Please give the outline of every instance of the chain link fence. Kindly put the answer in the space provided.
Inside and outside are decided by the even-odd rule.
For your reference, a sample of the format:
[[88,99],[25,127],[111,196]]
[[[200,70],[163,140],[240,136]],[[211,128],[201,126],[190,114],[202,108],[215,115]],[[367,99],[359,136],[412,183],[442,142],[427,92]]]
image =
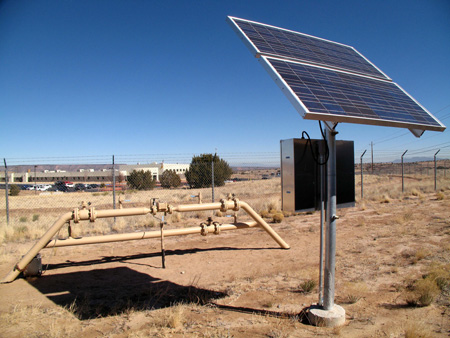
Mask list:
[[[237,154],[208,155],[209,157],[181,155],[126,156],[5,160],[0,175],[0,237],[2,241],[38,238],[64,213],[85,204],[100,209],[112,209],[136,207],[149,207],[154,199],[175,205],[218,201],[231,193],[250,204],[257,212],[281,209],[281,174],[279,153]],[[450,187],[450,160],[438,160],[435,165],[434,161],[405,163],[403,170],[407,191],[413,189],[419,182],[422,190],[433,191],[436,183],[437,189]],[[361,164],[355,159],[356,184],[365,190],[364,195],[370,198],[370,189],[373,184],[386,183],[392,192],[395,187],[402,187],[398,179],[402,174],[401,163],[376,163],[372,169],[371,163],[362,163],[364,179],[361,173]],[[91,224],[87,222],[79,226],[79,235],[109,233],[139,230],[159,225],[159,220],[151,215],[117,219],[103,219]],[[211,213],[199,212],[182,215],[167,215],[166,220],[177,226],[191,226],[205,220]],[[213,215],[223,217],[228,215]]]

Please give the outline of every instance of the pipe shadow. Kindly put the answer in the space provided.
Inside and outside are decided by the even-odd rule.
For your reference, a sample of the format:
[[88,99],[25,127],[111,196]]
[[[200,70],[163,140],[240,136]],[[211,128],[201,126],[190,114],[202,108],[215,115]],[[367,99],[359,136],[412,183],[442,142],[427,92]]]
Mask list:
[[43,276],[39,278],[28,278],[29,283],[56,304],[69,310],[80,320],[85,320],[122,314],[132,310],[151,310],[169,307],[177,303],[186,303],[207,304],[213,300],[225,297],[225,293],[189,286],[184,286],[157,278],[136,271],[126,267],[117,267],[119,268],[102,269]]
[[[156,252],[152,253],[138,254],[133,255],[117,256],[103,256],[102,258],[98,259],[83,261],[72,261],[68,260],[63,263],[51,264],[45,265],[45,270],[49,270],[70,267],[81,266],[98,265],[107,263],[118,262],[125,262],[130,260],[134,260],[157,257],[161,257],[161,252]],[[174,250],[165,250],[165,254],[166,258],[169,256],[192,254],[204,252],[215,251],[228,251],[232,250],[241,251],[253,250],[251,251],[260,250],[276,250],[279,248],[244,248],[222,247],[217,247],[215,248],[204,248],[206,249],[198,248],[186,249],[182,250],[178,249]],[[148,266],[155,268],[160,268],[162,267],[157,267],[146,264]]]

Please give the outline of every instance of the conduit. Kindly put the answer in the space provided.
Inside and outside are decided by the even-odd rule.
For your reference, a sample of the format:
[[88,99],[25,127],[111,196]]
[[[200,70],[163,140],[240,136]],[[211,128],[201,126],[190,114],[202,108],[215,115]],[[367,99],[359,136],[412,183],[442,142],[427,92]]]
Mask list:
[[144,239],[161,237],[160,231],[94,236],[82,238],[74,238],[70,237],[63,240],[51,240],[64,225],[72,221],[76,223],[82,220],[88,220],[93,223],[98,218],[102,218],[132,216],[151,214],[156,215],[157,212],[161,212],[166,213],[217,210],[224,212],[231,210],[238,211],[241,207],[255,222],[244,222],[232,224],[219,224],[210,220],[208,224],[204,223],[197,227],[178,229],[164,230],[164,236],[166,237],[199,233],[206,235],[209,231],[218,234],[222,231],[250,228],[258,226],[262,228],[284,249],[290,249],[289,245],[246,203],[238,200],[237,198],[230,198],[216,203],[194,204],[173,206],[166,203],[158,203],[148,208],[133,208],[100,210],[96,210],[92,207],[87,209],[85,205],[80,209],[78,207],[71,212],[66,213],[59,218],[43,236],[15,266],[11,272],[3,279],[1,283],[6,283],[14,281],[40,251],[45,248],[91,244]]

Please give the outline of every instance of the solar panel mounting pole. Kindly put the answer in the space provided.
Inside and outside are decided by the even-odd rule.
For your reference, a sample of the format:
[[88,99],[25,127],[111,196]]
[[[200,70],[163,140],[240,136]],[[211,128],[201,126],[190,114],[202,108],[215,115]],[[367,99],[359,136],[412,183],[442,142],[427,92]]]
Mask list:
[[324,310],[331,310],[334,306],[335,282],[335,265],[336,243],[336,222],[337,218],[336,211],[336,144],[335,139],[337,133],[334,128],[332,130],[327,124],[327,139],[329,151],[329,156],[327,164],[327,209],[326,216],[327,220],[326,227],[325,263],[323,306]]

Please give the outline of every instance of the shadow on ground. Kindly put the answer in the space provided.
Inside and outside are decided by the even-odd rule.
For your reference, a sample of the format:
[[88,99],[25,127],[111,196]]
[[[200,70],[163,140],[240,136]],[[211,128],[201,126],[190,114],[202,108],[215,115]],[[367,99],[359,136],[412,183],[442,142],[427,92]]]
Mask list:
[[177,303],[188,303],[205,304],[213,300],[225,297],[225,293],[198,288],[194,286],[183,286],[138,272],[127,267],[110,268],[53,275],[45,275],[39,278],[30,279],[29,283],[55,303],[60,306],[70,309],[80,320],[84,320],[121,314],[130,310],[147,310],[165,308]]
[[[161,257],[161,252],[153,252],[151,253],[138,254],[123,256],[104,256],[101,258],[92,260],[76,261],[67,260],[66,262],[54,264],[50,264],[44,265],[45,270],[59,269],[61,268],[79,266],[86,266],[102,264],[114,262],[124,262],[146,258]],[[165,250],[165,255],[168,260],[171,256],[193,254],[204,252],[221,251],[246,251],[269,250],[280,250],[280,248],[245,248],[223,247],[217,247],[213,248],[197,248],[187,249]],[[146,265],[155,268],[159,267],[149,265],[144,263],[133,263],[135,264]]]

